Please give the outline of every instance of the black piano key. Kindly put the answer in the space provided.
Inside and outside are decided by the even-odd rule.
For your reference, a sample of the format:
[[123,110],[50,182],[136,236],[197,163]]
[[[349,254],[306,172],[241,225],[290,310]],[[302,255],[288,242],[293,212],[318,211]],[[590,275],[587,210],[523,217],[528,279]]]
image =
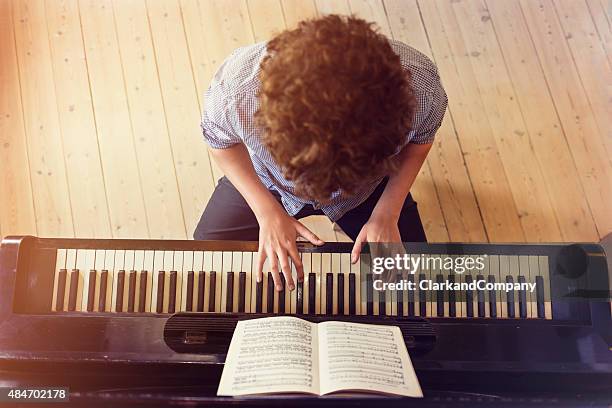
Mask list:
[[536,276],[536,282],[537,310],[537,314],[538,318],[545,318],[545,312],[544,285],[543,276]]
[[[443,317],[444,315],[444,291],[442,290],[437,290],[436,293],[436,303],[437,311],[436,315],[439,317]],[[443,283],[443,275],[441,274],[437,274],[436,276],[436,280],[439,284]]]
[[337,276],[337,282],[338,280],[337,289],[337,308],[338,314],[343,315],[344,313],[344,274],[342,273],[338,273]]
[[175,313],[176,307],[176,296],[177,276],[177,272],[175,271],[171,271],[170,274],[169,290],[168,313]]
[[[482,318],[485,317],[485,300],[484,291],[479,289],[477,289],[477,299],[478,317]],[[477,275],[477,280],[479,281],[484,280],[484,276],[482,275]]]
[[119,270],[117,277],[117,290],[115,300],[115,312],[123,312],[123,303],[125,279],[125,270]]
[[[469,317],[474,317],[473,298],[473,294],[472,290],[468,289],[467,288],[465,293],[466,311],[466,316]],[[468,285],[469,286],[473,281],[473,279],[471,275],[466,275],[465,277],[465,281]]]
[[238,305],[238,312],[240,313],[244,313],[245,311],[246,293],[246,272],[240,272],[239,275],[239,282]]
[[204,312],[204,308],[205,288],[205,272],[203,271],[199,271],[198,274],[198,278],[197,301],[197,306],[196,310],[199,312]]
[[282,287],[281,291],[279,291],[278,300],[278,313],[280,314],[285,314],[285,310],[286,282],[284,274],[280,274],[281,285]]
[[366,307],[367,315],[373,315],[373,279],[372,274],[367,274],[366,277]]
[[[414,290],[408,290],[408,299],[407,310],[408,316],[415,316],[415,309],[414,294]],[[410,282],[414,283],[414,275],[409,275],[407,279]]]
[[[519,312],[520,318],[527,318],[527,308],[526,291],[524,290],[519,290]],[[526,280],[524,276],[519,275],[518,277],[518,281],[521,285],[522,284],[526,283]]]
[[275,285],[273,280],[273,276],[271,272],[268,272],[268,277],[267,298],[267,310],[266,308],[267,313],[273,313],[274,311],[274,299]]
[[[497,316],[497,309],[496,292],[494,289],[490,289],[492,290],[489,290],[489,305],[490,317],[492,318],[496,318]],[[495,282],[495,276],[489,274],[488,278],[488,282],[494,284]]]
[[[403,291],[396,291],[397,300],[396,304],[397,310],[397,315],[399,316],[403,316],[404,305],[403,300]],[[398,283],[401,282],[402,278],[401,274],[397,274],[396,282]]]
[[226,292],[226,300],[225,311],[228,312],[233,312],[233,306],[234,284],[234,272],[230,271],[228,273],[227,271]]
[[128,310],[126,311],[133,313],[134,311],[135,305],[136,283],[136,277],[137,273],[135,270],[131,270],[129,275],[128,286],[128,304],[127,306]]
[[309,280],[308,285],[309,283],[308,291],[309,289],[308,298],[308,313],[311,314],[315,314],[316,312],[316,274],[314,273],[309,273]]
[[68,306],[68,311],[76,311],[76,305],[77,299],[78,287],[79,269],[73,269],[71,273],[70,280],[70,288]]
[[163,311],[163,307],[165,279],[165,271],[159,271],[158,273],[157,290],[156,313],[162,313]]
[[186,300],[186,311],[191,312],[193,308],[193,301],[194,279],[194,271],[188,271],[187,274],[187,279]]
[[263,293],[263,278],[261,281],[256,283],[256,313],[262,313]]
[[139,300],[138,311],[141,313],[145,312],[146,306],[147,283],[147,278],[148,272],[144,270],[142,270],[140,274],[139,295]]
[[64,302],[66,285],[67,271],[66,269],[60,269],[58,276],[57,292],[56,297],[56,311],[64,311]]
[[355,315],[356,313],[356,288],[355,273],[349,273],[349,314],[351,315]]
[[108,271],[106,270],[102,270],[101,273],[101,278],[99,292],[99,300],[98,311],[103,313],[106,309],[107,286],[108,275]]
[[383,316],[386,315],[386,291],[382,291],[382,290],[378,292],[379,294],[379,315]]
[[[448,301],[449,317],[456,317],[456,293],[454,289],[452,289],[448,291]],[[455,282],[455,275],[451,273],[448,277],[448,281],[452,284],[456,283]]]
[[[426,316],[427,308],[427,301],[426,303],[427,292],[423,289],[419,289],[419,315],[423,317]],[[419,274],[419,282],[422,281],[426,280],[426,275],[424,274]]]
[[95,294],[96,278],[97,273],[96,270],[90,270],[89,274],[88,285],[87,311],[91,313],[94,309]]
[[210,313],[215,311],[216,299],[216,271],[210,271],[209,276],[210,277],[209,282],[209,303],[208,307]]
[[305,313],[304,308],[303,295],[304,297],[304,283],[302,280],[301,282],[297,282],[296,297],[296,312],[297,314],[301,314]]
[[327,315],[332,315],[333,313],[333,274],[331,273],[327,273],[326,276],[326,296],[325,303],[326,301],[326,306],[325,310]]
[[[515,291],[511,290],[507,292],[506,291],[507,303],[507,312],[508,318],[515,318],[515,305],[514,292]],[[506,279],[506,283],[513,284],[513,276],[507,274]]]

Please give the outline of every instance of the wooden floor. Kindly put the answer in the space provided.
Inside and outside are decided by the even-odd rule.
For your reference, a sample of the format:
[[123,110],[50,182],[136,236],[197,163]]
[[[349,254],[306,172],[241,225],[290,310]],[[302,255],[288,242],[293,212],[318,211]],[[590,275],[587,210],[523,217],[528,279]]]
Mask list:
[[[81,0],[0,0],[0,234],[37,234],[41,236],[88,237],[189,238],[221,172],[210,160],[198,126],[203,94],[216,67],[236,47],[265,39],[302,19],[327,13],[352,13],[377,23],[384,34],[412,45],[432,58],[437,64],[449,98],[449,110],[427,162],[413,189],[430,241],[595,241],[612,230],[612,152],[610,67],[612,38],[606,0],[369,0],[330,1],[292,0]],[[327,222],[317,219],[308,221],[326,240],[342,239]]]

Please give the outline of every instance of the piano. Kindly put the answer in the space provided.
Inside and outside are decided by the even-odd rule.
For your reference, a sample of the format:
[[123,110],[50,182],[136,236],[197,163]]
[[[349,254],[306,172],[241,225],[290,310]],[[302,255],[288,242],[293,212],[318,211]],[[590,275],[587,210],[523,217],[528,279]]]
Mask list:
[[[371,287],[375,279],[368,246],[363,249],[360,263],[350,264],[351,243],[327,243],[320,247],[299,243],[299,250],[305,273],[303,282],[298,283],[292,266],[296,290],[275,291],[271,275],[266,269],[261,283],[254,276],[257,242],[39,238],[31,236],[5,237],[0,249],[0,387],[69,387],[71,406],[138,406],[257,405],[263,406],[364,405],[375,403],[428,406],[525,405],[610,405],[612,393],[612,332],[608,271],[604,252],[598,244],[450,244],[404,243],[408,258],[434,259],[481,258],[482,269],[441,268],[442,262],[421,263],[415,273],[402,277],[411,282],[490,282],[489,289],[377,291]],[[237,320],[289,313],[313,321],[334,320],[399,325],[426,398],[420,399],[365,395],[316,397],[298,396],[216,397],[216,392],[229,342]],[[532,283],[534,290],[495,290],[495,283]]]

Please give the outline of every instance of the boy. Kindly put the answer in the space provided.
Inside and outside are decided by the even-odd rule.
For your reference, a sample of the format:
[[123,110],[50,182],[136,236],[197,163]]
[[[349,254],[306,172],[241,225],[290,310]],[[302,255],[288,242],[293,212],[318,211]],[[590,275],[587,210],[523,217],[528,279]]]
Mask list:
[[427,57],[407,45],[388,39],[372,29],[372,25],[358,18],[329,15],[322,18],[301,22],[296,29],[282,32],[270,41],[236,49],[224,62],[215,75],[207,92],[201,127],[212,155],[226,176],[220,180],[194,233],[194,238],[201,240],[259,240],[259,253],[256,271],[260,281],[264,262],[268,257],[276,289],[282,290],[279,269],[284,274],[289,290],[295,289],[288,261],[293,260],[299,281],[304,276],[296,245],[299,235],[317,246],[324,243],[297,220],[310,215],[324,214],[339,225],[355,242],[352,253],[352,263],[357,261],[362,244],[366,242],[426,241],[416,204],[408,193],[429,151],[446,109],[447,99],[435,66]]

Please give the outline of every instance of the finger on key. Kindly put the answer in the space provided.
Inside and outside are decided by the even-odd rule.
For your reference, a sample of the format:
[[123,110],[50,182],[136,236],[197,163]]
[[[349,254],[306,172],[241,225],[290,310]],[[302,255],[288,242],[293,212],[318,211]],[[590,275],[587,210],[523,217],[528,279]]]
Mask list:
[[289,251],[290,256],[295,266],[297,277],[298,282],[303,282],[304,278],[303,265],[301,259],[297,250],[296,246],[293,246]]
[[263,278],[263,268],[266,258],[266,252],[262,249],[260,249],[257,254],[256,276],[256,280],[258,284],[259,283],[262,282]]
[[286,254],[281,258],[279,254],[279,258],[281,263],[282,272],[285,278],[286,284],[290,291],[294,290],[295,287],[291,272],[291,269],[288,256]]
[[277,254],[272,253],[267,255],[270,262],[270,270],[272,274],[273,280],[275,285],[275,289],[278,291],[282,291],[282,286],[280,276],[278,264],[278,259],[276,255]]

